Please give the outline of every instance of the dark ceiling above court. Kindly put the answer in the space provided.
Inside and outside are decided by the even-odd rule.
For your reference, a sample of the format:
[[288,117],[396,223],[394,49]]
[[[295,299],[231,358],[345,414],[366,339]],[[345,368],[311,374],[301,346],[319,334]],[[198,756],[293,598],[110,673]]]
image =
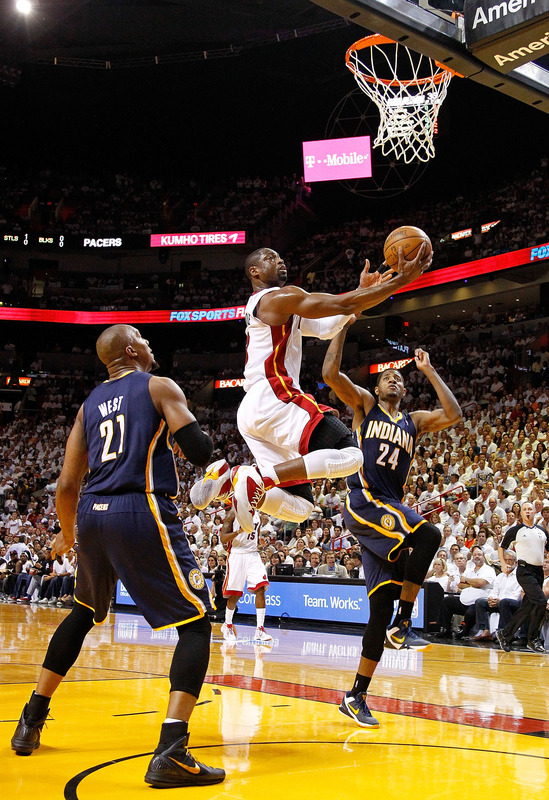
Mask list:
[[275,38],[279,34],[331,22],[337,19],[332,13],[306,0],[183,0],[89,0],[83,3],[76,0],[36,0],[37,10],[27,18],[15,10],[15,0],[0,0],[0,58],[5,62],[17,64],[61,58],[84,58],[112,60],[126,56],[157,55],[234,45],[238,47],[252,40]]

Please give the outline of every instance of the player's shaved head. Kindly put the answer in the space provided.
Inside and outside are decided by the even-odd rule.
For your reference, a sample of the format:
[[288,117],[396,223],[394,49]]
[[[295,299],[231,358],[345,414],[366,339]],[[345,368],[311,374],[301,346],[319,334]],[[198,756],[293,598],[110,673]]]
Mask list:
[[125,324],[118,324],[110,327],[103,331],[97,340],[96,347],[97,354],[102,363],[107,365],[118,359],[124,357],[127,346],[131,344],[138,337],[138,332],[133,326]]
[[251,278],[250,273],[250,269],[252,266],[256,266],[258,262],[261,258],[270,248],[263,247],[258,249],[257,249],[248,255],[245,261],[244,266],[245,273],[249,279]]

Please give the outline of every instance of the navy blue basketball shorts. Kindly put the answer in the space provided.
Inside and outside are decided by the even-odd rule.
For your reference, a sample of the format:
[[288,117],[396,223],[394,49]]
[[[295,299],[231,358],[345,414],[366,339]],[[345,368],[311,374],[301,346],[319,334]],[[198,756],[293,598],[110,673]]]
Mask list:
[[406,543],[406,537],[427,521],[409,507],[390,499],[380,498],[369,500],[361,489],[353,489],[348,493],[344,510],[344,518],[348,529],[358,540],[362,549],[362,560],[367,590],[369,596],[380,586],[388,584],[402,584],[408,549]]
[[185,624],[200,618],[209,613],[212,608],[204,577],[191,551],[174,503],[166,498],[146,493],[129,493],[121,495],[83,495],[78,506],[78,561],[74,600],[94,611],[94,624],[101,624],[107,617],[117,577],[121,580],[141,613],[154,630]]

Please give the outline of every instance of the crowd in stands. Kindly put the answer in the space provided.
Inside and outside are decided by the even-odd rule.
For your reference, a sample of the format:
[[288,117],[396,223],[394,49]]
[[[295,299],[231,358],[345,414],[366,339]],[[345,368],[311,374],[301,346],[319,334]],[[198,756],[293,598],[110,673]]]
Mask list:
[[[507,528],[518,519],[521,503],[528,499],[535,504],[536,520],[549,530],[549,345],[544,322],[535,318],[494,329],[481,314],[474,329],[439,336],[430,348],[430,357],[460,401],[464,419],[452,429],[421,439],[405,491],[405,502],[421,510],[441,531],[441,548],[430,575],[450,594],[459,594],[459,562],[465,569],[475,546],[481,549],[485,560],[496,572],[501,569],[496,548]],[[64,447],[76,410],[98,379],[68,376],[42,377],[34,388],[33,403],[25,405],[0,428],[0,588],[6,601],[70,605],[74,558],[52,560],[49,550],[57,525],[54,502],[55,483],[61,468]],[[346,490],[345,482],[315,481],[315,507],[310,519],[300,527],[261,515],[261,557],[272,575],[281,564],[289,565],[295,576],[317,574],[343,578],[361,577],[360,546],[346,531],[342,511]],[[185,461],[179,461],[180,493],[178,500],[180,514],[200,568],[207,573],[222,570],[227,556],[218,538],[225,510],[218,500],[202,513],[190,506],[189,489],[202,472]],[[214,404],[194,409],[205,430],[214,438],[214,457],[224,456],[231,466],[252,460],[235,425],[235,409],[223,409]],[[406,410],[435,407],[436,398],[422,373],[410,367],[405,379],[408,390],[403,403]],[[318,381],[318,366],[304,369],[304,383]],[[334,405],[326,386],[314,393],[323,402]],[[348,410],[335,403],[343,420],[350,424]],[[387,351],[373,355],[387,357]]]
[[63,174],[47,168],[38,173],[25,174],[12,165],[0,166],[0,227],[13,232],[37,232],[47,236],[58,234],[76,234],[90,237],[129,234],[141,234],[230,230],[251,230],[264,223],[283,206],[296,197],[302,184],[295,175],[270,178],[255,176],[243,176],[209,183],[199,180],[152,176],[147,178],[128,174]]
[[[60,175],[46,170],[36,178],[26,177],[0,166],[0,231],[21,232],[33,227],[47,235],[63,232],[105,236],[123,233],[185,232],[246,229],[249,236],[304,193],[303,183],[295,176],[267,179],[246,177],[212,186],[190,181],[174,184],[155,178],[146,180],[122,175],[96,177]],[[526,177],[513,179],[466,198],[434,198],[413,211],[413,224],[426,230],[435,246],[435,269],[546,242],[549,225],[549,172],[546,159]],[[55,280],[47,281],[40,291],[22,275],[12,272],[2,277],[0,299],[5,305],[94,310],[138,310],[230,306],[245,303],[248,289],[240,273],[207,272],[182,278],[168,272],[114,276],[100,274],[78,277],[61,269]],[[316,228],[284,254],[292,281],[314,291],[343,292],[353,288],[366,258],[376,267],[383,263],[383,241],[399,225],[411,224],[409,209],[381,219],[369,217],[332,223],[319,218]],[[449,234],[471,228],[471,236],[454,239]],[[481,224],[498,223],[482,233]],[[484,219],[488,207],[490,219]]]

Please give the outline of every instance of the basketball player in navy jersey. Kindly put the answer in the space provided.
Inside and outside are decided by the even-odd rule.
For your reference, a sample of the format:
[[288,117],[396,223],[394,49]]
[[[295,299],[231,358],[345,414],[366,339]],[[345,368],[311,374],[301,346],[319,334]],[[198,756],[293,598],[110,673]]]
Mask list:
[[[97,354],[108,370],[108,380],[94,389],[79,410],[67,443],[63,468],[57,484],[57,511],[61,529],[53,542],[53,555],[66,553],[75,543],[75,520],[78,524],[78,566],[74,608],[59,626],[50,641],[36,689],[25,706],[11,744],[18,755],[30,755],[40,744],[40,735],[49,710],[50,698],[76,660],[89,629],[106,621],[117,576],[122,580],[144,618],[156,630],[176,625],[179,636],[170,670],[170,693],[167,716],[144,781],[159,788],[217,783],[224,779],[225,771],[200,764],[188,750],[188,721],[196,703],[208,667],[211,629],[207,614],[211,609],[205,580],[191,552],[173,501],[178,492],[178,477],[173,455],[174,441],[191,464],[206,465],[214,446],[188,409],[184,393],[171,379],[151,376],[150,371],[157,366],[147,340],[131,325],[115,325],[105,330],[97,339]],[[87,472],[89,477],[79,502],[82,481]]]
[[[369,684],[385,647],[427,650],[431,645],[412,631],[411,618],[414,602],[441,540],[440,531],[408,506],[402,505],[403,491],[415,453],[416,440],[425,433],[439,431],[458,423],[461,418],[461,410],[455,397],[431,365],[428,354],[420,348],[415,351],[415,364],[433,386],[442,407],[431,411],[400,412],[400,403],[406,391],[401,373],[393,368],[380,373],[373,396],[369,391],[354,384],[340,369],[343,346],[350,322],[330,343],[323,366],[323,379],[341,400],[353,409],[353,435],[363,454],[363,466],[347,479],[348,490],[344,515],[347,526],[361,544],[363,565],[370,606],[370,618],[363,637],[362,655],[353,687],[343,698],[339,711],[364,727],[378,727],[379,723],[370,713],[366,700]],[[391,625],[395,600],[398,600],[397,612]]]
[[243,466],[231,476],[228,464],[222,459],[209,466],[203,479],[191,488],[191,500],[197,508],[205,508],[214,497],[226,494],[234,487],[233,504],[238,522],[246,533],[253,531],[253,515],[255,508],[280,519],[300,523],[309,517],[314,507],[310,480],[317,478],[342,478],[356,471],[362,462],[362,454],[354,444],[347,428],[328,407],[319,405],[312,396],[302,391],[300,384],[303,336],[330,339],[356,314],[383,301],[400,288],[419,277],[431,265],[432,255],[423,244],[414,260],[406,260],[400,247],[398,272],[369,272],[369,261],[361,274],[358,289],[341,294],[309,293],[296,286],[286,286],[287,270],[281,255],[269,248],[260,248],[246,257],[245,270],[254,291],[246,306],[246,360],[244,372],[244,389],[246,393],[237,413],[238,429],[254,457],[257,467]]

